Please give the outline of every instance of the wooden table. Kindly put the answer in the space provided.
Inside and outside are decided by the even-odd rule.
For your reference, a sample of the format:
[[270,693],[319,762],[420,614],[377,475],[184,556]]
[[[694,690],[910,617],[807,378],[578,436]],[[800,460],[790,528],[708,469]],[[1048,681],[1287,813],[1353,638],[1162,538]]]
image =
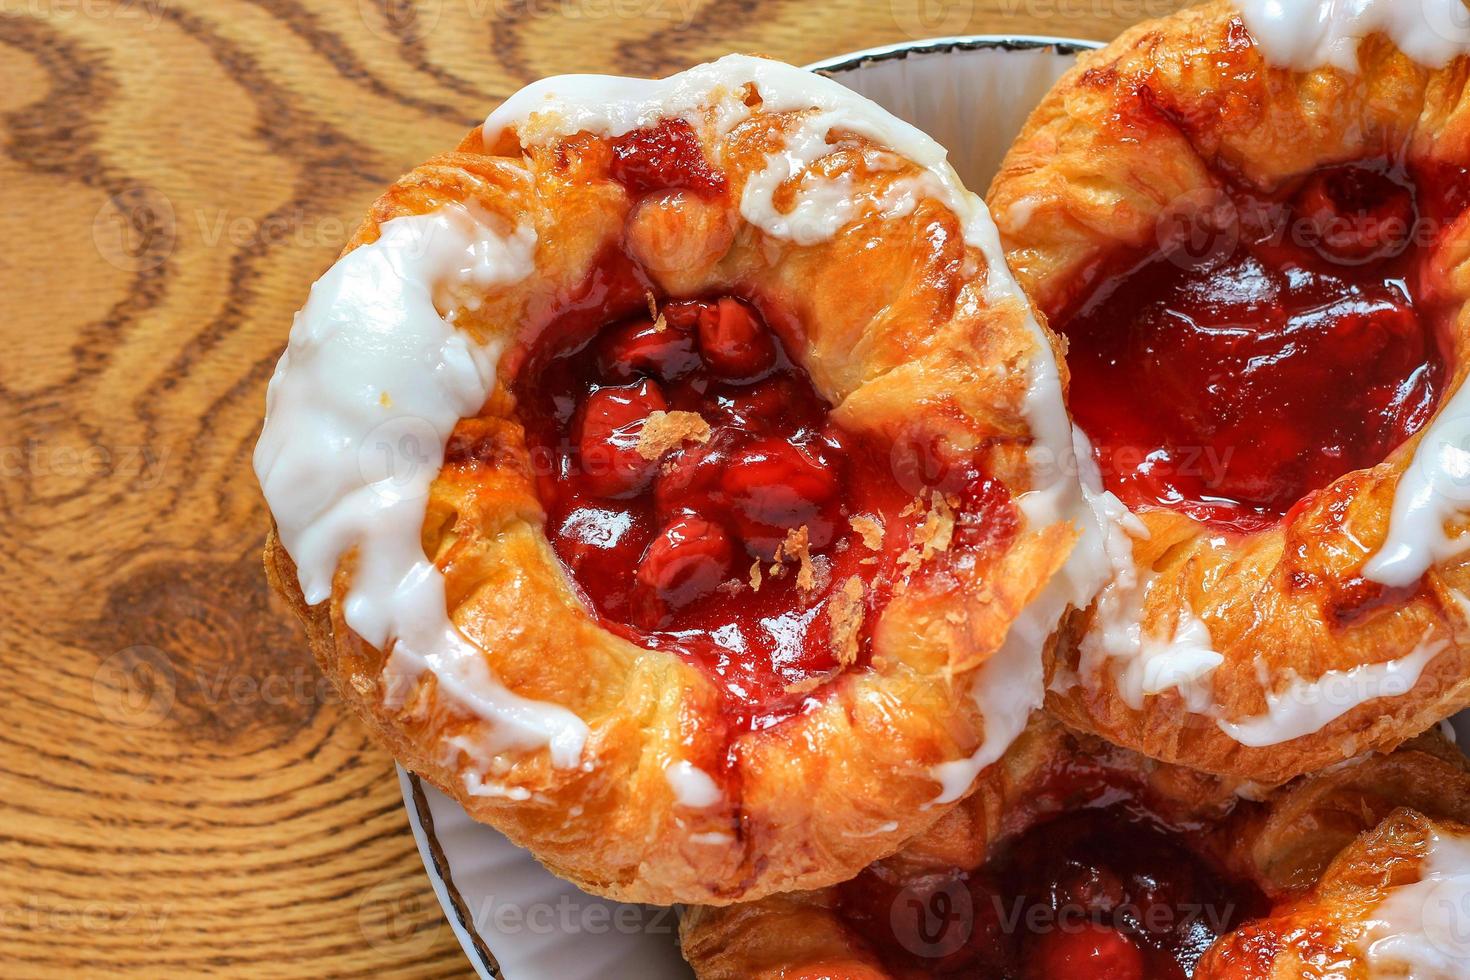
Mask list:
[[390,761],[340,709],[282,606],[266,592],[258,561],[266,515],[249,465],[267,381],[296,308],[381,187],[417,161],[452,144],[506,94],[535,77],[573,70],[657,75],[736,49],[802,62],[878,44],[940,34],[1032,32],[1106,39],[1129,22],[1173,8],[1171,0],[930,0],[923,5],[855,0],[424,0],[409,4],[367,0],[0,0],[0,391],[0,556],[0,693],[0,973],[7,975],[471,976],[429,888],[407,827]]

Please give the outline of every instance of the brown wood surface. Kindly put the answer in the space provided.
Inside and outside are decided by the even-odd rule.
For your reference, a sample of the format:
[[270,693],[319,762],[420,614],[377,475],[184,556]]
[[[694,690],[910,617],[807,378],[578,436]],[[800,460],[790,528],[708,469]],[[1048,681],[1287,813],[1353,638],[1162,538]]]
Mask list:
[[0,557],[0,976],[471,976],[419,865],[389,760],[340,709],[280,604],[267,594],[258,563],[266,516],[249,466],[268,378],[295,309],[381,187],[420,159],[449,146],[504,95],[537,76],[574,70],[656,75],[736,49],[802,62],[868,46],[939,34],[1034,32],[1106,39],[1128,23],[1173,8],[1173,0],[882,0],[418,0],[0,0]]

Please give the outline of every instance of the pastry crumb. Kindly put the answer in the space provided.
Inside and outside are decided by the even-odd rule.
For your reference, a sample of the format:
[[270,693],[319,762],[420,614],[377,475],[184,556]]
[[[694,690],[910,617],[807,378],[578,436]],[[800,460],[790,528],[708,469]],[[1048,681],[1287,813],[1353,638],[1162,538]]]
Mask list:
[[810,595],[825,594],[832,581],[832,562],[823,555],[813,555],[811,561],[814,585]]
[[816,577],[809,546],[809,529],[805,524],[788,532],[785,541],[777,548],[778,561],[782,553],[798,562],[796,584],[802,591],[811,592],[816,586]]
[[651,291],[646,291],[645,295],[649,313],[649,315],[653,322],[653,327],[656,332],[661,332],[665,330],[667,326],[666,320],[663,314],[659,311],[656,299],[654,295]]
[[[910,573],[936,554],[946,552],[951,546],[956,520],[955,507],[958,501],[946,495],[936,493],[932,497],[923,521],[914,531],[913,543],[898,559],[906,575]],[[924,510],[921,501],[915,500],[920,507],[910,513],[918,513]]]
[[876,518],[865,515],[860,515],[850,518],[849,522],[852,527],[860,536],[865,547],[872,551],[878,551],[882,548],[884,527]]
[[861,579],[857,576],[851,576],[843,584],[842,588],[834,594],[829,604],[830,635],[833,651],[839,663],[844,667],[856,662],[859,649],[859,635],[864,619],[864,591]]
[[925,518],[924,524],[916,531],[916,538],[922,547],[922,558],[926,560],[934,554],[947,551],[950,546],[956,521],[954,502],[948,495],[934,494],[932,501],[932,506]]
[[710,437],[710,426],[698,413],[683,411],[654,411],[648,417],[640,433],[636,450],[641,457],[647,460],[657,460],[670,450],[681,447],[685,442],[705,443]]
[[750,585],[754,591],[759,592],[762,584],[761,562],[757,559],[751,566],[749,575]]
[[800,681],[789,683],[783,687],[786,694],[802,694],[811,692],[832,678],[826,674],[821,674],[808,677]]

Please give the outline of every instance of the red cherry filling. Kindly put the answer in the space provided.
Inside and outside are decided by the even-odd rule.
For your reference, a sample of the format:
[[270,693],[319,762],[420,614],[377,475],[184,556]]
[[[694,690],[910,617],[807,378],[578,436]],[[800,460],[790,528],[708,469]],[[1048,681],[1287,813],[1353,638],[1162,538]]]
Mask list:
[[[1037,825],[993,850],[996,856],[981,869],[936,875],[909,882],[890,881],[882,870],[869,869],[840,888],[839,909],[853,934],[864,938],[888,967],[901,975],[921,975],[939,980],[1186,980],[1209,945],[1242,920],[1266,912],[1266,900],[1251,884],[1228,880],[1189,845],[1189,837],[1166,831],[1133,802],[1084,807]],[[1118,790],[1103,788],[1096,802],[1118,801]]]
[[1167,506],[1217,524],[1250,531],[1275,523],[1302,497],[1354,469],[1375,465],[1429,419],[1442,388],[1446,371],[1436,328],[1442,316],[1433,296],[1421,295],[1419,271],[1427,253],[1464,206],[1465,173],[1458,171],[1415,182],[1376,163],[1329,168],[1309,176],[1293,195],[1269,201],[1238,192],[1233,205],[1239,220],[1220,234],[1227,245],[1199,259],[1174,251],[1122,257],[1059,322],[1068,340],[1073,414],[1091,438],[1107,485],[1132,507]]
[[634,130],[612,141],[612,159],[609,165],[610,175],[634,194],[643,194],[666,189],[684,188],[706,195],[722,193],[726,186],[724,176],[709,167],[695,133],[689,123],[680,119],[665,119],[656,126]]
[[772,435],[752,440],[730,460],[721,477],[721,489],[733,519],[752,555],[768,561],[791,530],[806,527],[811,548],[823,548],[832,540],[838,516],[832,506],[839,491],[839,475],[833,447],[822,447],[819,442],[804,446]]
[[1026,963],[1026,976],[1035,980],[1146,980],[1148,976],[1143,954],[1136,943],[1126,935],[1111,927],[1088,922],[1072,932],[1058,932],[1037,943]]
[[750,380],[766,372],[775,364],[776,354],[772,336],[757,322],[747,306],[732,298],[723,298],[716,304],[701,311],[698,322],[700,345],[707,366],[713,374],[732,381]]
[[645,458],[637,449],[647,419],[653,412],[666,410],[667,404],[658,385],[649,379],[623,386],[600,388],[592,392],[581,407],[578,440],[584,472],[583,478],[589,489],[601,496],[616,497],[638,492],[647,487],[656,468],[656,461]]
[[1407,247],[1416,222],[1412,189],[1395,182],[1386,174],[1364,167],[1337,167],[1312,174],[1297,194],[1296,208],[1316,238],[1315,245],[1325,256],[1345,262],[1359,262],[1395,256]]
[[632,381],[641,377],[654,377],[666,382],[678,380],[701,364],[694,335],[686,329],[672,328],[666,322],[661,324],[651,320],[636,320],[608,332],[599,344],[598,367],[607,378],[623,381]]
[[698,517],[674,519],[650,542],[635,574],[640,596],[648,608],[634,611],[641,627],[656,628],[670,611],[679,609],[712,592],[730,576],[735,552],[729,537],[721,526]]
[[[604,625],[642,644],[672,651],[712,672],[725,694],[728,718],[735,727],[769,725],[799,709],[823,679],[843,667],[862,664],[872,619],[880,614],[914,531],[927,515],[908,506],[923,487],[899,485],[886,452],[834,425],[822,400],[755,306],[734,297],[666,302],[650,318],[645,294],[636,306],[619,280],[631,272],[616,261],[590,278],[586,297],[577,298],[514,372],[518,410],[537,466],[549,540]],[[1009,493],[999,484],[957,465],[958,483],[943,486],[956,502],[955,548],[1003,548],[1019,526]],[[884,541],[900,542],[894,554],[872,548],[874,526]],[[862,588],[855,624],[849,596],[854,579]],[[606,314],[596,316],[596,299],[607,299]]]

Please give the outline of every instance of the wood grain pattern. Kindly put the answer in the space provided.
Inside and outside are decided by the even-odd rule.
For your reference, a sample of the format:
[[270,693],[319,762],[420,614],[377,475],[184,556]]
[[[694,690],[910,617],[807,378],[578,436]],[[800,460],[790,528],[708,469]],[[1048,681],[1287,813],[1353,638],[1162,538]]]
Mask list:
[[385,182],[454,141],[502,97],[533,77],[569,70],[656,74],[737,49],[803,62],[866,46],[938,34],[1034,32],[1105,38],[1131,22],[1175,7],[1173,0],[925,0],[917,4],[834,0],[0,0],[0,421],[0,559],[0,695],[0,972],[7,976],[470,976],[421,870],[387,759],[340,710],[284,611],[267,593],[257,564],[265,515],[249,465],[268,378],[295,309]]

